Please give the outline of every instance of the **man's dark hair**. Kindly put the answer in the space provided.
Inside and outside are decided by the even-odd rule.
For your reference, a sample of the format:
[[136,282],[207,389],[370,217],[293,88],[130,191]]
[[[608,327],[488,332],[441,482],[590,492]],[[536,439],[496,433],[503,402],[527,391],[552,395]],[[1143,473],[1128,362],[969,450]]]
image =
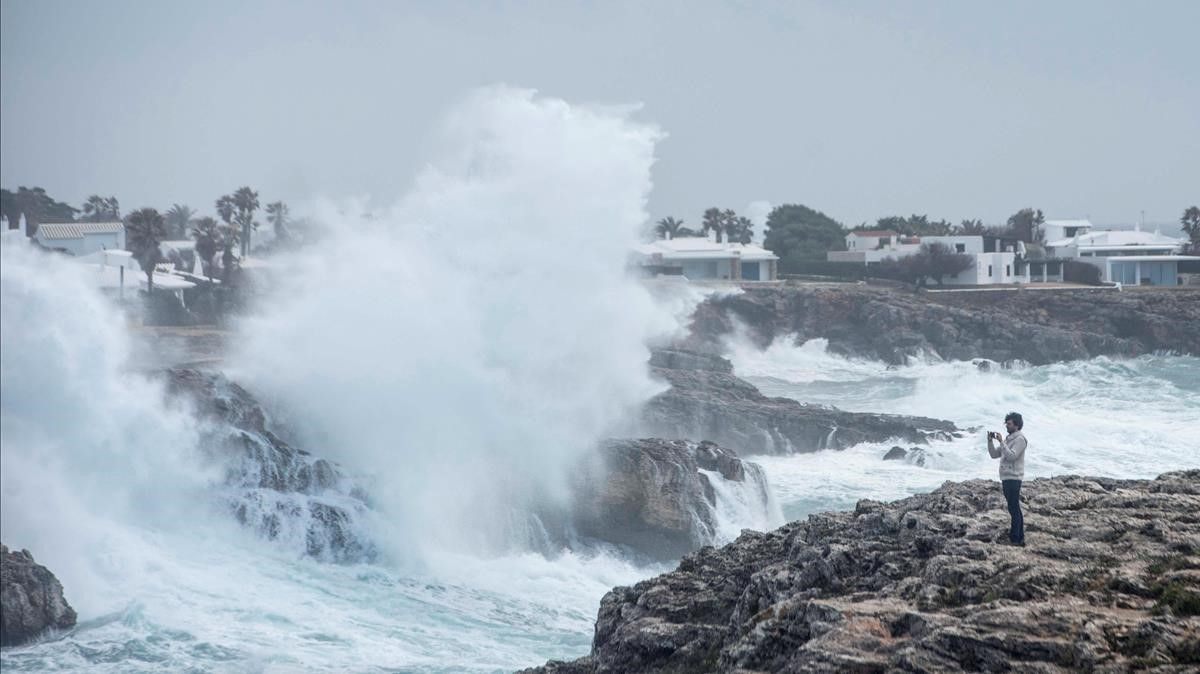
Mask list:
[[1014,424],[1018,430],[1023,429],[1023,419],[1021,414],[1015,412],[1011,412],[1006,415],[1004,420],[1007,421],[1011,420]]

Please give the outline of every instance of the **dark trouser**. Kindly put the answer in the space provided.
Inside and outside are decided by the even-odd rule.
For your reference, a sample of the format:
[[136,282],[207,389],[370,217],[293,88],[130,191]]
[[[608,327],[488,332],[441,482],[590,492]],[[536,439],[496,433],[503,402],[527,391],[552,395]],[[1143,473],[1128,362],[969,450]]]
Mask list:
[[1019,496],[1022,484],[1021,480],[1006,479],[1002,481],[1002,488],[1007,504],[1008,511],[1011,517],[1010,542],[1015,543],[1024,543],[1023,515],[1020,506]]

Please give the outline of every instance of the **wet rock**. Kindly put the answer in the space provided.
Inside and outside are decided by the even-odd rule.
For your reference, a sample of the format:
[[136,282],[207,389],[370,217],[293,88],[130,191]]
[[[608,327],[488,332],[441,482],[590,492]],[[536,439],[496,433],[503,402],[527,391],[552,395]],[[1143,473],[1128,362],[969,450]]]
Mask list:
[[586,464],[576,474],[573,525],[578,535],[626,547],[640,555],[659,560],[673,560],[704,545],[713,543],[717,533],[717,496],[714,480],[727,480],[756,511],[761,522],[767,521],[769,492],[765,475],[758,465],[741,460],[732,452],[713,443],[649,438],[634,440],[610,440],[600,446],[595,464]]
[[817,514],[766,534],[749,532],[723,548],[705,548],[683,559],[676,570],[630,587],[617,587],[601,600],[591,654],[575,662],[573,672],[729,672],[1042,671],[1194,671],[1200,658],[1200,470],[1164,474],[1155,480],[1120,480],[1067,476],[1025,482],[1027,548],[999,544],[1008,521],[999,484],[989,481],[948,482],[934,492],[889,503],[862,500],[853,511]]
[[28,549],[12,552],[0,543],[0,645],[13,646],[28,642],[50,629],[68,629],[76,625],[76,613],[65,599],[61,583],[48,569],[36,563]]
[[725,358],[716,354],[681,348],[660,348],[652,351],[650,362],[651,367],[670,369],[710,371],[731,374],[733,370],[731,362]]
[[907,454],[907,450],[899,446],[892,446],[883,457],[884,460],[903,460]]
[[[830,448],[840,449],[864,442],[882,442],[892,439],[919,442],[952,437],[959,432],[954,423],[925,417],[849,412],[830,407],[806,404],[787,398],[769,398],[748,382],[735,376],[723,367],[713,366],[704,369],[651,367],[652,374],[670,384],[670,389],[650,400],[643,409],[642,430],[649,435],[712,441],[745,455],[807,452]],[[664,357],[650,362],[668,362]]]
[[219,373],[187,368],[166,370],[168,388],[173,394],[187,398],[206,425],[203,443],[215,460],[225,467],[224,494],[237,521],[269,539],[295,540],[306,554],[329,561],[350,562],[369,560],[375,556],[375,545],[362,538],[356,523],[370,509],[364,488],[343,474],[337,465],[291,445],[271,430],[267,412],[247,390]]
[[692,323],[693,342],[715,348],[737,323],[750,327],[750,335],[763,347],[777,337],[794,334],[800,340],[827,338],[830,351],[900,364],[929,353],[951,360],[987,359],[1001,363],[1018,360],[1036,364],[1112,355],[1131,356],[1165,350],[1200,356],[1200,332],[1191,328],[1200,322],[1200,290],[1178,289],[1119,293],[1100,290],[998,291],[967,293],[914,293],[894,289],[846,284],[838,287],[796,286],[746,288],[741,294],[711,297],[697,308]]

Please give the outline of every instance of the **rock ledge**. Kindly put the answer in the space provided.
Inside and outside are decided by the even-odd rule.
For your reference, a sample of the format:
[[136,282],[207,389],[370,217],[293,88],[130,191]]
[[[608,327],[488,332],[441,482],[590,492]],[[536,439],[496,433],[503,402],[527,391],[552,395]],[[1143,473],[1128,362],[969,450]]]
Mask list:
[[530,672],[928,672],[955,671],[1120,672],[1138,669],[1167,672],[1198,671],[1200,651],[1200,470],[1164,474],[1155,480],[1120,480],[1071,476],[1027,481],[1024,490],[1028,548],[1005,546],[1007,516],[998,484],[987,480],[947,483],[934,492],[889,503],[861,500],[852,512],[822,513],[765,534],[747,533],[723,549],[705,548],[683,559],[677,570],[629,587],[617,587],[602,599],[591,654],[573,662],[552,662]]
[[28,642],[49,629],[67,629],[76,625],[76,613],[64,598],[62,585],[48,569],[36,563],[28,549],[12,552],[0,543],[0,645],[11,646]]

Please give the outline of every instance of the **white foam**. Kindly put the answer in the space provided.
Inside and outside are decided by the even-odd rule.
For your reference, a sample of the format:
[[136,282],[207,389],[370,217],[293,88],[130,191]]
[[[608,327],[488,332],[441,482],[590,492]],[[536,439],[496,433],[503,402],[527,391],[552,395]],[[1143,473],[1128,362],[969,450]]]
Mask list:
[[765,466],[790,518],[817,509],[850,507],[857,498],[891,499],[932,489],[947,479],[996,478],[997,464],[987,456],[984,430],[1003,430],[1002,419],[1009,410],[1023,413],[1030,446],[1025,468],[1029,478],[1069,473],[1138,478],[1200,465],[1200,455],[1191,439],[1200,411],[1200,358],[1155,355],[1129,359],[1097,358],[1089,361],[982,371],[971,362],[920,361],[900,368],[828,354],[821,339],[793,347],[791,339],[781,339],[764,351],[738,343],[732,350],[735,370],[770,394],[857,410],[924,416],[951,420],[963,428],[980,428],[961,439],[931,442],[924,467],[911,463],[879,460],[893,443],[866,444],[841,452],[824,452],[786,457],[753,457]]
[[450,114],[440,155],[419,177],[411,194],[388,212],[371,216],[327,205],[322,218],[341,233],[316,253],[291,260],[292,284],[263,304],[261,316],[244,324],[236,374],[294,410],[313,448],[376,480],[378,504],[396,524],[396,546],[411,550],[414,540],[468,550],[506,549],[508,509],[529,496],[566,503],[566,475],[580,455],[659,388],[646,375],[647,342],[678,327],[670,313],[658,310],[644,286],[626,275],[628,253],[643,225],[658,129],[632,120],[632,110],[575,106],[523,90],[492,88],[473,95]]

